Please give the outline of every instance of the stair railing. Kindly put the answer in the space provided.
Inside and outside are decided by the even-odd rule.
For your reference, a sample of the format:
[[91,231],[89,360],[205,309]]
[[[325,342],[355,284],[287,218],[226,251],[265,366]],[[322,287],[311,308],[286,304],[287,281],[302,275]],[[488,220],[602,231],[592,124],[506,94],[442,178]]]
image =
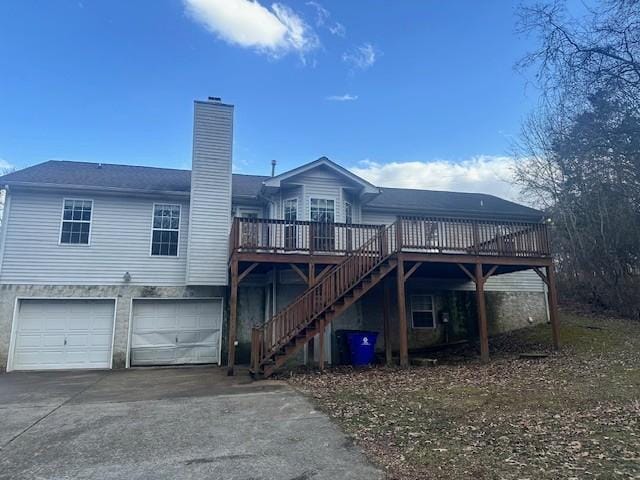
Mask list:
[[251,341],[251,368],[257,372],[261,364],[294,338],[302,329],[306,327],[318,316],[355,286],[382,262],[396,252],[402,235],[398,235],[399,221],[387,226],[381,226],[377,233],[360,247],[347,255],[343,261],[335,266],[314,285],[306,290],[290,304],[262,325],[253,327]]

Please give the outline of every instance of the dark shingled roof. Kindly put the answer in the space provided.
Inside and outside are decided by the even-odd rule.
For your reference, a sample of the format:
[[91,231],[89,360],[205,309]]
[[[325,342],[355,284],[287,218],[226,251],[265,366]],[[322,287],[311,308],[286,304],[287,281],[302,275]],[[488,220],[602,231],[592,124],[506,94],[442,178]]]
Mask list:
[[[57,186],[76,186],[153,192],[157,191],[186,193],[190,192],[191,170],[184,170],[149,167],[52,160],[5,175],[0,177],[0,185],[11,184],[35,184]],[[369,208],[397,210],[404,210],[408,213],[420,212],[461,214],[490,216],[541,217],[543,212],[490,195],[484,194],[394,188],[381,188],[381,193],[368,203]],[[232,190],[234,196],[255,197],[259,194],[264,180],[271,177],[264,176],[232,174]]]
[[459,213],[465,212],[480,215],[487,215],[494,214],[501,215],[528,216],[540,217],[544,214],[537,210],[488,194],[425,190],[397,188],[386,188],[381,188],[381,193],[368,203],[369,208],[384,209],[403,209],[415,211],[427,211],[435,213],[442,213],[446,212]]
[[[185,170],[137,166],[68,161],[58,161],[52,160],[17,171],[0,177],[0,184],[23,183],[109,188],[143,191],[181,192],[190,193],[191,170]],[[270,177],[233,174],[233,194],[243,196],[256,196],[260,190],[263,180]]]

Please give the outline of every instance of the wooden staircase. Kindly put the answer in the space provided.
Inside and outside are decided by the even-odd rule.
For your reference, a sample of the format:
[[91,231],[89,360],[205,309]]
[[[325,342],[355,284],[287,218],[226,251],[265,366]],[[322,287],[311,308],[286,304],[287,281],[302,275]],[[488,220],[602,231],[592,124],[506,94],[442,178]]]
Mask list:
[[251,346],[251,372],[254,377],[269,377],[306,344],[319,334],[323,333],[327,325],[363,296],[397,266],[398,224],[394,223],[388,226],[384,226],[359,248],[346,255],[344,260],[331,269],[320,281],[306,290],[291,303],[265,323],[252,329]]

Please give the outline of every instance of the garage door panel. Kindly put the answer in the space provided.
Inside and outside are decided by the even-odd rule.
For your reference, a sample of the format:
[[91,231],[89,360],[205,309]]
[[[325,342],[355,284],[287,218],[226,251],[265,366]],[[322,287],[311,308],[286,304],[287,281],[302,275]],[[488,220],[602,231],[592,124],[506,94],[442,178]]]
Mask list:
[[134,300],[131,348],[131,365],[160,365],[219,362],[219,353],[221,325],[221,300],[179,300]]
[[173,363],[175,359],[175,353],[172,348],[154,347],[147,347],[133,350],[131,360],[132,365],[144,365],[167,364]]
[[17,370],[25,369],[110,368],[115,301],[111,300],[85,300],[79,299],[41,300],[21,299],[19,303],[19,308],[16,319],[16,329],[13,359],[13,368]]
[[176,332],[170,331],[160,332],[148,331],[143,333],[132,333],[132,347],[165,346],[171,346],[175,345]]
[[64,363],[65,357],[64,352],[59,349],[55,350],[43,349],[35,349],[33,350],[26,350],[18,352],[14,357],[15,365],[23,369],[49,369],[53,368],[57,365]]
[[205,344],[210,344],[214,343],[217,339],[219,335],[219,330],[215,329],[207,329],[209,330],[186,331],[182,332],[178,332],[177,336],[179,344],[196,344],[200,343]]

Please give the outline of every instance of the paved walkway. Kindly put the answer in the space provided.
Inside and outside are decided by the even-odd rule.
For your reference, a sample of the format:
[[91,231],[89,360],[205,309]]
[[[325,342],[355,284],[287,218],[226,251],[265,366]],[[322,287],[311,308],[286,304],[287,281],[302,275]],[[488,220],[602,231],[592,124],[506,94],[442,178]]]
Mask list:
[[11,373],[0,376],[0,479],[217,479],[233,480],[282,479],[382,479],[382,473],[373,467],[326,416],[314,410],[308,401],[283,383],[268,381],[251,383],[246,373],[230,378],[219,368],[186,368],[182,369],[154,369],[100,372]]

